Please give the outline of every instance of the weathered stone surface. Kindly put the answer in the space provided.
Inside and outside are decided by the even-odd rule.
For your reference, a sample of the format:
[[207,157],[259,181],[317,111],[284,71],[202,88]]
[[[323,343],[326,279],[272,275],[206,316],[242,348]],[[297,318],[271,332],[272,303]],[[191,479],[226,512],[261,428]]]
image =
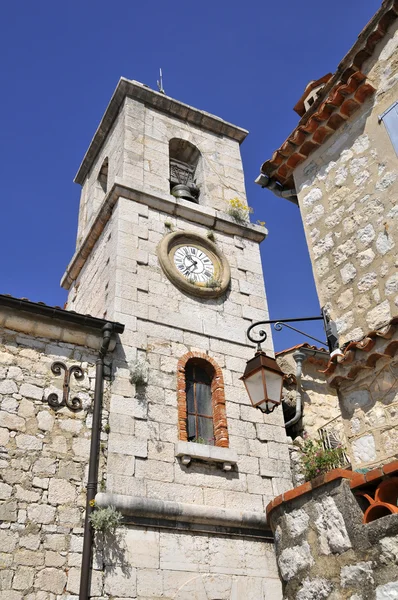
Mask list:
[[25,420],[17,415],[6,412],[0,411],[0,427],[6,428],[11,430],[24,432],[26,429],[25,424]]
[[39,428],[46,431],[51,431],[53,427],[55,419],[53,415],[48,411],[40,411],[37,416],[38,424]]
[[28,507],[28,516],[31,521],[44,524],[50,524],[54,519],[55,512],[55,508],[44,504],[42,505],[32,505]]
[[43,388],[31,384],[23,383],[20,389],[20,394],[25,397],[33,399],[40,400],[43,398]]
[[352,263],[349,263],[343,267],[340,271],[341,277],[344,284],[347,284],[351,282],[356,276],[357,271],[355,267]]
[[2,552],[11,552],[15,549],[17,544],[18,538],[17,534],[7,530],[0,530],[0,547]]
[[376,589],[376,600],[398,600],[398,582],[391,582],[384,585],[378,586]]
[[12,380],[6,379],[2,381],[0,381],[0,394],[8,395],[9,394],[17,393],[18,389],[16,383]]
[[29,567],[19,567],[15,573],[13,584],[13,588],[17,590],[26,590],[30,588],[33,584],[34,576],[35,572],[33,568]]
[[303,583],[301,587],[298,591],[296,598],[298,600],[322,600],[328,598],[332,588],[331,582],[325,579],[317,578],[310,580],[308,577]]
[[311,566],[314,564],[314,560],[312,556],[310,547],[307,541],[305,541],[300,545],[284,549],[278,560],[279,567],[282,577],[285,581],[289,581],[301,570]]
[[41,450],[43,445],[42,440],[32,435],[26,435],[23,434],[16,436],[16,441],[17,447],[26,450]]
[[352,443],[352,450],[354,458],[357,464],[365,463],[374,461],[376,458],[376,451],[375,442],[374,438],[372,434],[368,434],[356,439]]
[[389,322],[391,318],[391,310],[390,305],[388,300],[386,300],[368,312],[366,319],[368,324],[371,329],[376,329]]
[[384,231],[378,235],[376,242],[376,247],[379,254],[383,255],[383,256],[393,248],[395,247],[395,243],[392,237],[388,232]]
[[292,537],[296,537],[300,535],[306,531],[308,527],[309,521],[309,516],[303,509],[298,509],[286,514],[286,525],[289,532]]
[[321,199],[323,194],[320,188],[313,188],[303,199],[303,206],[310,206]]
[[67,578],[65,573],[61,569],[51,568],[45,568],[39,571],[34,584],[34,587],[38,589],[54,593],[55,594],[61,594],[64,590],[66,584]]
[[340,575],[341,580],[341,584],[343,588],[348,587],[355,587],[359,584],[368,583],[374,583],[373,575],[372,562],[368,561],[369,562],[360,562],[356,564],[342,567]]
[[342,515],[337,508],[333,498],[325,496],[316,505],[316,510],[318,515],[315,521],[315,525],[318,531],[320,549],[321,553],[326,554],[336,553],[340,554],[350,548],[351,544]]
[[106,567],[105,571],[104,592],[119,597],[127,598],[136,596],[136,584],[137,580],[136,569],[129,568],[124,574],[122,567],[117,566],[115,567]]
[[70,483],[64,479],[51,479],[49,483],[49,490],[48,499],[49,503],[54,504],[66,504],[71,503],[75,501],[76,493],[75,486]]

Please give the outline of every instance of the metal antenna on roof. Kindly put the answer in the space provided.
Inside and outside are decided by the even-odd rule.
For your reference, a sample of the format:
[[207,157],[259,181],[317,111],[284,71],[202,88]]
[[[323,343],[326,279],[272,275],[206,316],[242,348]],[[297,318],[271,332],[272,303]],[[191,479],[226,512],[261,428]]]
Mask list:
[[160,93],[165,94],[165,92],[163,86],[163,82],[162,69],[160,68],[159,70],[160,74],[160,78],[157,82],[157,86]]

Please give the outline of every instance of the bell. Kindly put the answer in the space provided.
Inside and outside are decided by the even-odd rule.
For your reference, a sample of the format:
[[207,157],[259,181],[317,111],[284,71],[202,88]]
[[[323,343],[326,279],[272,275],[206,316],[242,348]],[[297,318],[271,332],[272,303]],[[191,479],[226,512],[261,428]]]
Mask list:
[[190,188],[188,185],[181,184],[177,184],[172,188],[171,193],[174,197],[183,199],[196,203],[198,203],[198,199],[192,195]]

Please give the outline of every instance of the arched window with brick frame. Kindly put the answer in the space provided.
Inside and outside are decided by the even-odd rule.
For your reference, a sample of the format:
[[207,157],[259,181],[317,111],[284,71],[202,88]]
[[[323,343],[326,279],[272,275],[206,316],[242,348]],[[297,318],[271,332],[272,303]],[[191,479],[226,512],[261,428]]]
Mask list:
[[194,441],[220,447],[228,447],[229,445],[225,404],[224,382],[221,369],[214,359],[203,353],[195,353],[189,352],[179,359],[177,370],[178,424],[180,441]]

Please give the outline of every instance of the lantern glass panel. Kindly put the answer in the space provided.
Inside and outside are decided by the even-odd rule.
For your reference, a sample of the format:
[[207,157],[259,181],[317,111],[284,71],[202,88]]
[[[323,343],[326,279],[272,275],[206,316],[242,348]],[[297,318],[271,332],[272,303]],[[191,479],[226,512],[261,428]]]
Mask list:
[[251,400],[254,405],[255,405],[264,400],[264,389],[262,373],[262,369],[259,369],[258,371],[250,375],[245,379],[245,383]]
[[266,377],[267,395],[268,399],[279,403],[281,399],[281,391],[283,378],[282,378],[281,374],[270,371],[266,371],[265,376]]

